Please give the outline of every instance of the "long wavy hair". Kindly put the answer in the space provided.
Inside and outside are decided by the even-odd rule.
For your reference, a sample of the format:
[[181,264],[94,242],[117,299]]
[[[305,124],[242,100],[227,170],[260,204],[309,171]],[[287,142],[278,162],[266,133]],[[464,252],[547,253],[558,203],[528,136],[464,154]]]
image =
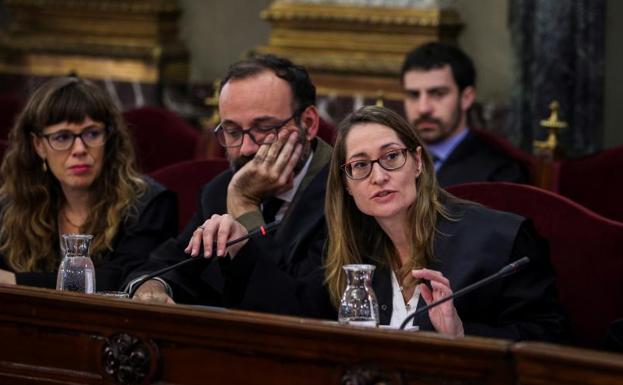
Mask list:
[[133,145],[129,132],[118,110],[108,95],[92,82],[74,77],[66,77],[49,80],[36,90],[17,119],[9,135],[9,149],[0,168],[0,198],[3,208],[0,230],[0,249],[9,267],[17,272],[37,272],[54,271],[61,259],[56,246],[59,242],[58,213],[66,201],[59,182],[52,173],[43,169],[42,160],[36,153],[32,136],[40,134],[45,127],[63,122],[80,124],[88,117],[95,121],[104,123],[107,129],[107,140],[104,146],[104,163],[101,173],[91,185],[92,198],[91,209],[79,232],[94,234],[91,250],[95,263],[100,262],[103,253],[112,249],[113,241],[122,222],[135,215],[137,198],[147,190],[147,184],[137,171]]
[[[345,278],[341,268],[346,264],[363,263],[363,255],[378,264],[388,266],[394,270],[399,280],[407,276],[412,269],[427,266],[434,256],[433,246],[438,216],[442,215],[449,219],[454,219],[445,211],[442,201],[454,198],[438,186],[432,160],[412,126],[396,113],[383,107],[366,106],[350,114],[339,124],[335,145],[331,159],[325,206],[329,237],[327,255],[325,263],[325,278],[333,304],[337,306],[345,286]],[[404,225],[410,243],[411,257],[408,263],[400,265],[398,253],[389,237],[385,233],[374,218],[363,213],[358,209],[353,198],[346,190],[346,177],[340,167],[346,161],[346,138],[350,131],[365,123],[376,123],[390,128],[395,131],[406,147],[413,150],[422,147],[422,173],[413,181],[417,186],[417,197],[415,203],[408,210],[408,222]],[[417,282],[410,282],[412,287]]]

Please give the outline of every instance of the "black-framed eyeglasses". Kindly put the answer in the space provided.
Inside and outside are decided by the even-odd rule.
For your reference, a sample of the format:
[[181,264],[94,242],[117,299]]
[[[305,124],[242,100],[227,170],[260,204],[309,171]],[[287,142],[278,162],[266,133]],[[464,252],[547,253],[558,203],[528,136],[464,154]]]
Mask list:
[[76,138],[80,138],[86,147],[98,147],[103,146],[108,138],[108,129],[101,127],[90,127],[77,134],[76,134],[68,130],[63,130],[48,134],[38,134],[39,137],[45,138],[52,149],[59,151],[64,151],[72,148]]
[[274,133],[275,141],[278,131],[299,114],[297,110],[292,116],[276,124],[262,124],[251,127],[247,129],[243,129],[235,125],[231,125],[221,122],[213,131],[220,145],[227,148],[233,148],[242,146],[244,134],[248,135],[254,143],[258,145],[267,144],[272,144],[271,140],[267,139],[270,133]]
[[374,163],[378,163],[383,169],[390,171],[398,169],[405,165],[407,158],[406,154],[413,150],[406,148],[398,149],[391,150],[381,155],[378,159],[372,160],[357,160],[343,164],[340,167],[345,173],[348,178],[355,180],[365,179],[371,174],[373,165]]

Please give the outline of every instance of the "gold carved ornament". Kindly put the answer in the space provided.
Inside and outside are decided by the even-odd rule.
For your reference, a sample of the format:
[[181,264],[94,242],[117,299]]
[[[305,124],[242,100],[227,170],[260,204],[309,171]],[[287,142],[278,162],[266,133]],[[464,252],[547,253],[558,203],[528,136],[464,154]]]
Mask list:
[[545,141],[534,140],[535,151],[538,153],[543,153],[553,154],[558,146],[558,141],[557,136],[560,130],[568,127],[567,122],[560,120],[559,113],[560,105],[558,101],[554,100],[549,104],[550,114],[548,118],[540,121],[540,126],[548,131],[548,135]]

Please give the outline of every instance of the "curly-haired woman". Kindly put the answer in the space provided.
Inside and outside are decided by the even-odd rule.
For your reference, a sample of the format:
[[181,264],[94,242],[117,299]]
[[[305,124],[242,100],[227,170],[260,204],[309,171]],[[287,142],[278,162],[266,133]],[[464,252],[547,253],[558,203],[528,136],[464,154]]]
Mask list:
[[95,235],[90,249],[96,270],[96,290],[114,290],[120,287],[128,272],[145,260],[152,249],[164,240],[175,234],[177,226],[177,208],[174,195],[152,180],[141,175],[137,170],[130,134],[118,110],[108,95],[101,89],[89,81],[73,77],[50,79],[35,91],[17,120],[9,136],[10,146],[0,169],[1,182],[0,193],[0,283],[47,287],[55,287],[57,268],[62,258],[60,235],[67,233],[86,233]]

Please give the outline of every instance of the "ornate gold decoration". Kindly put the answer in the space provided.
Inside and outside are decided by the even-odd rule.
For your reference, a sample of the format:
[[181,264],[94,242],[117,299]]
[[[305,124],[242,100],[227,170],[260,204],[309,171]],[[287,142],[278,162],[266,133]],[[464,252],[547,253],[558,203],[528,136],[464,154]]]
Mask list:
[[425,42],[438,40],[455,41],[462,26],[458,13],[450,9],[420,9],[416,8],[297,3],[276,1],[260,15],[272,25],[268,44],[255,49],[260,53],[272,53],[287,57],[308,69],[314,79],[315,84],[322,88],[363,92],[376,94],[379,90],[393,96],[401,93],[399,77],[401,65],[407,52]]
[[285,21],[307,21],[315,23],[322,22],[329,22],[336,26],[344,28],[344,22],[357,23],[364,25],[372,25],[376,24],[384,26],[394,25],[399,26],[429,26],[452,25],[460,28],[462,24],[456,12],[432,8],[393,7],[359,6],[332,4],[295,3],[276,0],[270,8],[262,12],[259,16],[272,22]]
[[204,103],[207,106],[211,107],[218,108],[218,104],[220,95],[221,81],[220,79],[214,81],[212,85],[213,89],[213,94],[210,96],[205,98]]
[[44,76],[66,75],[71,72],[90,78],[154,83],[171,81],[184,83],[188,77],[188,53],[177,37],[177,20],[181,12],[175,0],[79,0],[5,0],[5,5],[11,16],[8,26],[0,34],[0,72]]
[[213,82],[213,94],[209,97],[205,98],[204,103],[207,106],[212,108],[212,113],[207,117],[201,118],[201,125],[206,129],[211,131],[220,121],[220,117],[218,108],[218,104],[220,95],[221,80],[217,80]]
[[200,155],[208,159],[222,157],[223,155],[223,148],[218,143],[213,133],[213,131],[220,122],[220,116],[218,106],[221,84],[221,80],[217,80],[212,83],[213,93],[211,96],[204,98],[204,104],[210,108],[210,112],[208,116],[202,117],[200,120],[200,124],[202,128],[202,138],[205,142],[204,149],[205,147],[205,153]]
[[176,2],[169,0],[157,0],[113,1],[108,0],[96,1],[70,0],[5,0],[4,3],[8,6],[39,7],[53,7],[57,9],[74,10],[83,10],[87,9],[102,12],[125,12],[135,13],[176,12],[179,10]]
[[567,122],[559,120],[559,112],[560,106],[558,101],[554,100],[549,104],[550,114],[548,118],[540,121],[540,126],[548,131],[548,135],[546,140],[542,141],[535,140],[534,145],[536,152],[541,153],[543,152],[547,154],[553,155],[558,145],[557,136],[560,130],[568,126]]
[[384,92],[379,90],[378,92],[377,92],[375,105],[378,107],[384,107],[384,99],[385,97]]

